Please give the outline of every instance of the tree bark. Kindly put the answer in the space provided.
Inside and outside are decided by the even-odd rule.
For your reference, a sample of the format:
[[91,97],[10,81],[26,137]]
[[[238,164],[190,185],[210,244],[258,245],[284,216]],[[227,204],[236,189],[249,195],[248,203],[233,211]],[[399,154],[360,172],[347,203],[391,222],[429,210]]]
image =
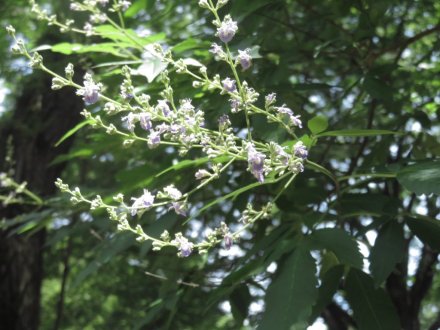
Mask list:
[[[12,136],[15,163],[14,168],[14,179],[20,183],[26,181],[28,189],[43,197],[53,195],[55,191],[54,180],[61,175],[64,165],[49,166],[51,162],[59,155],[67,152],[72,142],[68,141],[57,148],[53,146],[60,137],[80,120],[79,113],[83,107],[82,101],[74,95],[73,90],[65,89],[55,92],[50,89],[51,81],[48,76],[41,80],[41,73],[35,73],[40,77],[27,79],[21,95],[17,100],[14,112],[7,124],[3,122],[0,128],[0,159],[4,160],[6,142]],[[0,328],[10,330],[37,329],[39,322],[40,298],[40,291],[43,275],[43,251],[46,233],[44,229],[40,230],[31,236],[14,234],[11,227],[6,230],[0,230]],[[34,210],[28,207],[12,205],[7,207],[1,206],[0,211],[0,219],[11,219],[16,216]],[[0,170],[5,170],[4,166],[0,166]]]

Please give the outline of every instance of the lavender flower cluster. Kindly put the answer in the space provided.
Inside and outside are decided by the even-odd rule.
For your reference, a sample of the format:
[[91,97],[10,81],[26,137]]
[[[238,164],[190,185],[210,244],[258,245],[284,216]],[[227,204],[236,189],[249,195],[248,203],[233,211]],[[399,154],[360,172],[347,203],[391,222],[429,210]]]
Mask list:
[[[99,195],[91,200],[83,196],[79,188],[71,189],[58,178],[56,184],[62,191],[70,194],[72,203],[86,202],[90,204],[91,209],[105,208],[110,218],[118,222],[118,230],[133,231],[140,241],[152,240],[155,251],[167,246],[177,247],[179,257],[187,257],[194,251],[204,253],[222,241],[226,249],[230,249],[234,241],[238,240],[241,232],[260,219],[269,217],[274,202],[298,174],[304,170],[304,163],[308,156],[306,145],[296,137],[295,128],[302,128],[300,117],[284,104],[276,107],[276,94],[272,93],[264,97],[264,107],[258,107],[259,93],[246,82],[241,80],[237,68],[243,71],[251,69],[253,62],[251,49],[238,50],[235,55],[229,50],[229,45],[239,31],[237,22],[229,15],[220,18],[219,11],[229,0],[218,0],[214,6],[213,0],[200,0],[199,5],[214,14],[215,35],[222,44],[212,43],[210,51],[217,61],[224,61],[231,69],[232,77],[209,76],[206,67],[197,63],[198,71],[191,71],[192,63],[184,60],[174,60],[170,50],[166,51],[158,44],[147,47],[138,44],[138,40],[126,32],[122,25],[117,25],[104,10],[108,4],[108,0],[86,0],[71,3],[71,10],[90,12],[89,19],[83,29],[74,29],[71,22],[61,24],[54,15],[49,15],[33,2],[33,10],[40,18],[63,29],[90,35],[99,35],[99,30],[94,29],[95,25],[107,22],[133,42],[134,48],[158,59],[164,64],[164,68],[170,65],[178,72],[192,76],[194,88],[205,87],[228,97],[230,105],[230,114],[223,114],[218,119],[218,130],[206,129],[204,111],[194,106],[192,99],[182,99],[176,102],[167,69],[159,77],[164,86],[159,98],[152,102],[152,96],[138,92],[132,81],[132,76],[137,70],[127,65],[122,68],[123,79],[118,98],[112,98],[106,95],[103,83],[94,81],[91,72],[85,74],[83,85],[73,83],[74,68],[71,63],[66,67],[64,76],[54,73],[44,65],[42,57],[37,53],[29,54],[23,42],[15,38],[15,32],[11,26],[7,30],[16,40],[15,52],[29,58],[32,66],[53,75],[52,88],[57,89],[67,86],[74,87],[83,99],[86,106],[100,107],[101,102],[106,116],[120,114],[120,124],[106,123],[101,117],[85,109],[82,113],[93,125],[105,129],[107,133],[121,135],[126,146],[138,141],[147,144],[150,149],[163,145],[175,147],[183,157],[192,148],[199,149],[211,159],[211,166],[197,170],[195,177],[200,183],[191,191],[183,193],[172,184],[158,191],[144,190],[140,196],[131,198],[131,203],[125,203],[123,194],[118,194],[113,198],[117,205],[106,204]],[[167,231],[158,238],[154,238],[145,233],[139,225],[133,228],[130,224],[129,217],[141,216],[145,212],[159,207],[168,209],[183,217],[189,215],[190,205],[187,201],[191,195],[219,177],[235,162],[246,162],[249,173],[261,184],[273,183],[289,179],[280,192],[273,200],[258,211],[249,205],[242,215],[242,227],[233,233],[225,222],[210,232],[204,240],[192,244],[181,232],[175,234],[173,240]],[[253,138],[252,116],[263,115],[271,122],[278,123],[291,135],[294,142],[284,146],[271,141],[258,141]],[[231,125],[230,116],[245,116],[247,137],[242,139]],[[130,2],[118,0],[108,11],[119,13],[127,9]],[[226,160],[218,161],[220,155]]]

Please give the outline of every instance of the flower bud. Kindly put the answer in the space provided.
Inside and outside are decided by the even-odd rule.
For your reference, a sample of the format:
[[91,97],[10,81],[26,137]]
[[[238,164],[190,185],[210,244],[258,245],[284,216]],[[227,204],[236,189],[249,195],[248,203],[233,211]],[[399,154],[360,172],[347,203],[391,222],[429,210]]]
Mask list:
[[15,29],[12,25],[8,25],[6,28],[7,33],[11,36],[13,36],[15,33]]
[[58,77],[54,77],[52,80],[51,90],[58,90],[62,88],[66,85],[63,79]]
[[74,73],[74,68],[72,63],[70,63],[66,66],[65,71],[65,75],[68,80],[72,80]]

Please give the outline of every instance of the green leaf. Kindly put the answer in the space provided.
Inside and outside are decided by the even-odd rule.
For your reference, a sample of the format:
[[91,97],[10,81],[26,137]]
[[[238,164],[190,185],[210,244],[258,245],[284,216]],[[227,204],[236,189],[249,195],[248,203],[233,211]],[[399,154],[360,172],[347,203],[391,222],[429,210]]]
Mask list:
[[90,119],[88,120],[82,121],[82,122],[78,124],[73,128],[71,129],[66,133],[55,143],[55,147],[57,147],[63,142],[71,136],[73,135],[83,127],[90,124],[94,122],[94,121]]
[[340,262],[336,255],[331,251],[326,251],[322,254],[322,258],[320,264],[321,268],[320,269],[319,275],[322,279],[326,272],[340,264]]
[[143,62],[136,71],[132,72],[146,77],[149,83],[151,83],[162,71],[166,69],[167,65],[168,65],[167,62],[162,61],[162,59],[150,53],[145,53],[143,57],[144,61]]
[[367,75],[364,81],[363,86],[366,92],[372,96],[374,98],[375,98],[386,101],[391,101],[393,98],[394,92],[393,88],[392,88],[382,80],[379,79],[371,75]]
[[218,163],[224,163],[232,159],[228,156],[220,156],[213,159],[208,157],[199,158],[194,160],[183,160],[171,166],[157,174],[155,177],[158,177],[171,171],[177,171],[188,168],[197,167],[201,165],[205,164],[209,162]]
[[369,257],[370,263],[370,270],[376,286],[378,287],[389,275],[393,271],[395,264],[402,260],[404,253],[405,242],[403,229],[402,225],[393,220],[391,220],[383,225],[379,232]]
[[231,307],[232,314],[233,314],[236,325],[242,325],[244,319],[248,316],[248,312],[249,306],[252,300],[252,296],[250,294],[248,286],[246,284],[242,284],[237,287],[234,290],[231,294],[229,299]]
[[132,234],[125,234],[121,233],[108,240],[104,240],[97,248],[95,252],[95,258],[84,268],[83,268],[73,280],[70,289],[73,289],[79,285],[88,277],[98,271],[103,265],[107,263],[111,260],[118,254],[123,251],[127,249],[131,246],[137,242],[134,239]]
[[397,134],[401,134],[403,133],[392,131],[386,130],[382,130],[370,129],[372,130],[364,129],[343,129],[345,130],[329,131],[325,132],[315,135],[318,137],[328,137],[326,136],[336,137],[340,136],[345,137],[353,137],[374,136],[384,135]]
[[[296,247],[298,240],[296,238],[288,240],[283,238],[291,234],[291,226],[281,226],[274,230],[268,235],[262,238],[253,246],[251,250],[237,262],[237,266],[224,278],[221,285],[216,290],[212,291],[206,305],[208,309],[233,291],[236,286],[250,278],[262,272],[274,261],[279,259],[283,254],[288,253]],[[260,257],[255,258],[256,254]]]
[[316,268],[315,261],[310,254],[309,250],[302,246],[298,246],[282,265],[277,273],[277,277],[274,278],[267,291],[266,298],[266,309],[258,329],[263,330],[269,329],[270,330],[274,329],[275,324],[277,329],[289,329],[294,326],[304,322],[308,320],[312,312],[312,307],[316,300],[318,295],[317,288]]
[[312,314],[308,323],[312,323],[321,313],[324,308],[331,302],[334,295],[338,289],[342,277],[344,272],[344,266],[340,265],[330,268],[324,275],[321,280],[321,284],[318,290],[318,298],[315,305],[313,307]]
[[73,150],[67,154],[63,154],[56,157],[48,166],[52,166],[72,159],[79,158],[86,158],[91,156],[95,154],[95,150],[91,149],[84,148],[82,149]]
[[118,29],[111,25],[101,25],[95,27],[95,31],[103,37],[109,39],[120,42],[120,41],[125,42],[133,46],[137,46],[138,47],[135,42],[140,42],[140,39],[134,31],[129,29],[124,29],[125,33],[119,30]]
[[406,223],[410,229],[423,243],[428,245],[432,248],[440,252],[440,220],[437,220],[422,216],[418,216],[417,218],[413,217],[409,217],[405,218]]
[[307,159],[305,164],[307,168],[308,167],[316,171],[320,172],[324,174],[332,180],[337,186],[339,185],[337,177],[332,173],[328,170],[322,166]]
[[63,42],[65,43],[60,43],[52,46],[51,49],[52,51],[68,55],[75,53],[81,54],[82,53],[98,52],[101,53],[109,53],[121,57],[128,57],[121,53],[120,49],[126,46],[129,46],[129,44],[103,43],[89,45],[74,44]]
[[361,269],[363,265],[363,257],[359,250],[358,242],[346,232],[344,230],[336,228],[326,228],[324,229],[316,230],[308,237],[310,242],[315,246],[322,249],[326,249],[332,251],[337,257],[341,263]]
[[417,194],[417,195],[434,193],[435,194],[440,194],[440,161],[439,159],[431,161],[418,163],[411,165],[407,166],[400,170],[397,174],[397,180],[407,189]]
[[359,330],[400,330],[400,323],[393,305],[389,297],[382,288],[375,288],[373,281],[368,275],[361,271],[356,269],[351,269],[348,274],[345,284],[345,289],[347,293],[347,299],[353,311],[355,320]]
[[322,132],[326,130],[328,127],[328,121],[326,117],[318,115],[309,120],[307,124],[309,126],[308,127],[313,134],[317,134]]

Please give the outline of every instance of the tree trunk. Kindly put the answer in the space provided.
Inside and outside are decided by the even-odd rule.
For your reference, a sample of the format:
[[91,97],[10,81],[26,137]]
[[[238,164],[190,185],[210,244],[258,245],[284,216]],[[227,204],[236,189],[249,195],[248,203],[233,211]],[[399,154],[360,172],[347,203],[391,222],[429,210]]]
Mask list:
[[[39,77],[30,79],[25,84],[23,91],[17,101],[14,113],[7,124],[0,127],[0,159],[4,159],[7,140],[12,136],[14,165],[14,179],[20,183],[26,180],[28,189],[43,197],[53,195],[55,191],[54,180],[61,175],[64,165],[48,166],[57,156],[67,152],[72,142],[68,140],[59,147],[53,147],[57,140],[80,120],[79,113],[83,106],[82,101],[74,95],[73,90],[65,89],[55,92],[50,90],[51,80],[47,77],[41,80],[41,73],[34,73]],[[45,240],[45,228],[32,235],[21,235],[11,233],[14,228],[0,231],[0,329],[14,330],[29,329],[37,329],[39,322],[40,298],[40,291],[43,275],[43,251]],[[28,207],[12,205],[0,208],[0,219],[10,219],[16,216],[34,210]]]

